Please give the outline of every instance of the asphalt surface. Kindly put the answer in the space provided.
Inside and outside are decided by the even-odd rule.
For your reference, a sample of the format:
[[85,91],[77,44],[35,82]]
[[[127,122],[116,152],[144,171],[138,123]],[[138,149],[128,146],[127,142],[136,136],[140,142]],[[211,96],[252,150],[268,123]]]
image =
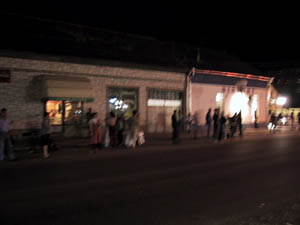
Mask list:
[[300,178],[300,134],[294,132],[287,134],[283,133],[268,135],[254,135],[242,138],[238,137],[218,143],[206,140],[186,140],[177,145],[164,143],[138,148],[134,150],[106,150],[93,154],[88,154],[88,149],[83,148],[58,151],[48,159],[41,159],[39,154],[21,157],[19,161],[13,162],[0,162],[0,225],[50,224],[79,225],[99,224],[108,225],[126,224],[137,225],[181,225],[206,224],[210,225],[225,224],[282,224],[286,225],[300,224]]

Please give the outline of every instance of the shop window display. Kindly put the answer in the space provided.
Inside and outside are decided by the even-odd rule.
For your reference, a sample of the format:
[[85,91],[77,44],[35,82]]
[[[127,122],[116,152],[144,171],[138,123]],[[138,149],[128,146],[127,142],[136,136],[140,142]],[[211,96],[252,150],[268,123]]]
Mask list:
[[138,89],[132,88],[119,88],[115,87],[117,88],[108,88],[108,110],[109,112],[113,111],[117,114],[124,114],[125,117],[130,117],[133,110],[137,110],[138,108]]
[[52,125],[56,125],[71,124],[69,125],[75,124],[79,124],[82,122],[83,116],[83,104],[82,102],[62,101],[53,101],[51,100],[46,102],[46,106],[45,111],[49,113],[50,120],[50,124]]

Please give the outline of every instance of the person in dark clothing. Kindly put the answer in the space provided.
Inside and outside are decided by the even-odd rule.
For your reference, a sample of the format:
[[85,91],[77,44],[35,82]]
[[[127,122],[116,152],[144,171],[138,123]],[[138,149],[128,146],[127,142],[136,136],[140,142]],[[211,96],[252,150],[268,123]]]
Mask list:
[[243,134],[242,120],[241,112],[241,110],[238,114],[236,119],[237,125],[239,128],[239,135],[242,136]]
[[123,133],[125,129],[125,123],[123,114],[118,116],[116,121],[117,137],[117,145],[119,146],[123,144],[124,140]]
[[214,124],[213,122],[213,138],[217,139],[218,135],[218,130],[219,114],[219,110],[217,109],[214,110],[213,120]]
[[258,124],[257,111],[255,111],[254,114],[254,127],[257,128],[258,128]]
[[212,121],[211,114],[211,109],[210,107],[206,115],[206,119],[207,133],[207,137],[210,137],[211,121]]
[[174,144],[178,143],[178,128],[179,130],[178,126],[177,115],[176,116],[177,112],[175,109],[171,118],[172,122],[172,130],[173,128],[172,136],[172,140]]
[[237,121],[237,114],[235,113],[230,119],[230,128],[231,132],[230,137],[234,137],[236,130],[236,125],[237,127],[236,121],[237,123],[236,119]]
[[93,117],[93,115],[92,108],[89,108],[87,113],[86,114],[86,121],[88,125],[89,123],[89,122]]
[[226,126],[226,124],[227,120],[224,115],[224,113],[223,111],[219,120],[219,124],[220,128],[219,131],[219,135],[218,139],[219,141],[225,138],[226,130],[225,132]]
[[300,132],[300,113],[299,111],[297,115],[298,119],[298,129]]

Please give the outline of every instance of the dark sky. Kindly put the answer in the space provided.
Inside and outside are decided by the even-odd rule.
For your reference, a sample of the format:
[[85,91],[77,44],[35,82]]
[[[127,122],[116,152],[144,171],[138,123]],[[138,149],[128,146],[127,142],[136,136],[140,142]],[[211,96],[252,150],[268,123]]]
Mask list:
[[219,1],[213,1],[209,4],[202,4],[200,0],[197,4],[192,4],[187,1],[181,1],[178,3],[163,1],[160,3],[153,1],[141,1],[137,2],[129,1],[112,1],[106,2],[98,1],[98,4],[82,1],[78,2],[58,1],[24,1],[24,3],[10,1],[0,9],[1,12],[8,12],[18,14],[87,25],[102,28],[154,37],[162,40],[183,42],[225,50],[247,61],[256,62],[282,61],[300,59],[300,47],[299,45],[300,35],[298,31],[299,27],[299,14],[296,5],[287,5],[271,2],[267,5],[243,1],[239,4],[220,3]]

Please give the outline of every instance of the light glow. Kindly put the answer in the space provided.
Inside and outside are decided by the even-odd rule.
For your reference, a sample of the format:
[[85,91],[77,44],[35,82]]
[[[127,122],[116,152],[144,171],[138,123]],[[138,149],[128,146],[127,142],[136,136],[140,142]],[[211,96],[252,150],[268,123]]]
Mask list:
[[280,106],[282,106],[286,104],[287,100],[287,98],[285,97],[278,97],[276,101],[276,104]]
[[233,116],[235,113],[239,113],[241,110],[242,116],[242,120],[244,120],[247,116],[249,112],[249,106],[248,104],[249,100],[248,96],[244,93],[240,92],[236,92],[232,97],[230,103],[230,111]]

